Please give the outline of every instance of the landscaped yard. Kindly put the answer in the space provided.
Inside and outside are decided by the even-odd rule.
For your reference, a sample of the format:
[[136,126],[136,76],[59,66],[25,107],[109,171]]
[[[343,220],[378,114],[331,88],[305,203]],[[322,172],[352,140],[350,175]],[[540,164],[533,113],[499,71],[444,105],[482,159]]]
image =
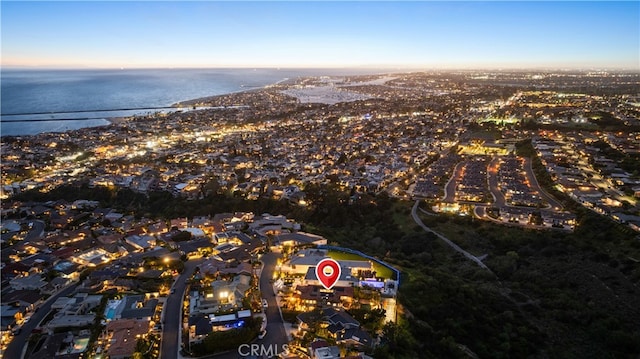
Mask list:
[[[356,254],[337,251],[332,250],[327,253],[332,259],[339,260],[359,260],[366,261],[370,259],[368,259]],[[373,270],[375,270],[378,276],[387,279],[395,279],[394,272],[390,269],[376,262],[372,261],[373,266]]]

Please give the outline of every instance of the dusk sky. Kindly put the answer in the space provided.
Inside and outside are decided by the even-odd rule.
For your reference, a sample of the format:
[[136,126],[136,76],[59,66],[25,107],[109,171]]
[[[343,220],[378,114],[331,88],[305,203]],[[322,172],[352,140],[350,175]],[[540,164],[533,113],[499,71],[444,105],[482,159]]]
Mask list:
[[638,1],[620,2],[253,2],[19,2],[1,1],[2,66],[83,67],[352,67],[467,68],[622,68],[640,70],[640,5]]

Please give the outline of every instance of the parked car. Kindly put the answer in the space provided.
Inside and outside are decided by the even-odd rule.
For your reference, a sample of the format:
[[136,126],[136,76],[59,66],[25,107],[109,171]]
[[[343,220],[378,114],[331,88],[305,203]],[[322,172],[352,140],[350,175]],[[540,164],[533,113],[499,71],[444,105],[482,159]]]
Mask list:
[[268,304],[266,300],[267,299],[262,299],[262,305],[264,309],[267,309],[268,308]]

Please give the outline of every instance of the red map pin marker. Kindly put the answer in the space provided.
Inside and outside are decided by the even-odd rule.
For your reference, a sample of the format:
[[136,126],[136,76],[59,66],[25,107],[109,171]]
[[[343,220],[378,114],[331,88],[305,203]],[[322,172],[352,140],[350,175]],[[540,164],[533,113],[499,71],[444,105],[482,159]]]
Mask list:
[[315,273],[317,278],[326,289],[330,289],[336,284],[340,277],[341,273],[341,268],[338,262],[330,258],[325,258],[318,263],[315,269]]

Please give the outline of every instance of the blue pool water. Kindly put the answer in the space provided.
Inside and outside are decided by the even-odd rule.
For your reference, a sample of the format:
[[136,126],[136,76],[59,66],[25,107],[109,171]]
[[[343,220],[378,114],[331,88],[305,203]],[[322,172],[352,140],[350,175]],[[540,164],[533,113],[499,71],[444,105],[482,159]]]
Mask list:
[[108,307],[105,313],[105,318],[108,320],[113,320],[115,316],[115,308],[113,307]]

